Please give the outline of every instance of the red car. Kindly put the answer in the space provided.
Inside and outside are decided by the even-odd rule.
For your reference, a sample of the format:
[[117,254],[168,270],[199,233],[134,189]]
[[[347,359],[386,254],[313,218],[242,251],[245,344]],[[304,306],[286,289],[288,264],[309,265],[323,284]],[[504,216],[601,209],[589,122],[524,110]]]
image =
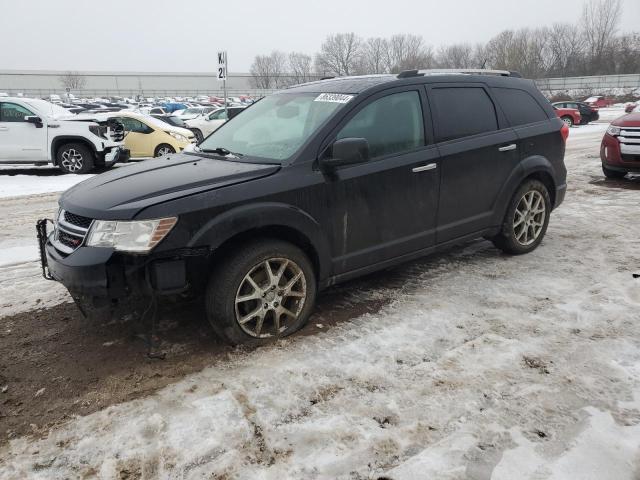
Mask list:
[[600,108],[607,107],[611,106],[613,103],[612,99],[601,96],[593,96],[584,100],[584,104],[585,103],[591,106]]
[[554,106],[555,114],[564,121],[566,125],[570,127],[574,125],[579,125],[581,122],[581,115],[579,110],[570,108],[559,108]]
[[623,116],[613,121],[607,130],[603,138],[601,145],[600,154],[603,172],[607,178],[621,178],[630,172],[635,172],[640,173],[640,113],[632,113]]

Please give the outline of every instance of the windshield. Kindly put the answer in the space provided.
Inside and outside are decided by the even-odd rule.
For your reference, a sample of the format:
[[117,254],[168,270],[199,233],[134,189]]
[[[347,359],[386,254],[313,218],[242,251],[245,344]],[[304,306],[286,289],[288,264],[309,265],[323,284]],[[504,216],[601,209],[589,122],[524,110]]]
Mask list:
[[182,112],[182,115],[197,114],[201,114],[203,111],[203,109],[199,108],[188,108]]
[[246,155],[280,161],[292,156],[314,132],[336,111],[353,96],[341,95],[342,101],[332,100],[331,95],[312,93],[284,93],[266,97],[241,113],[211,135],[200,144],[201,150],[225,149],[236,154]]
[[65,116],[69,116],[74,115],[64,108],[44,100],[36,99],[24,99],[25,103],[29,104],[37,110],[44,114],[55,118]]

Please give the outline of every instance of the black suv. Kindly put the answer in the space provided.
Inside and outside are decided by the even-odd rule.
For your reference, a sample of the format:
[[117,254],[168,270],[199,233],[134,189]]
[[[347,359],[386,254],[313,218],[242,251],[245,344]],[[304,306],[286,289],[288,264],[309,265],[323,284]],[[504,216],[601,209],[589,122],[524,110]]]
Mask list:
[[566,171],[563,161],[567,128],[532,82],[504,72],[453,74],[412,71],[399,74],[328,79],[286,89],[261,100],[211,134],[196,150],[147,161],[101,174],[73,187],[61,196],[55,229],[42,242],[44,266],[53,278],[63,283],[79,305],[99,305],[139,299],[149,305],[160,295],[203,296],[209,321],[218,334],[231,343],[259,343],[295,332],[312,313],[317,292],[330,285],[420,257],[458,242],[485,236],[510,255],[530,252],[540,244],[547,228],[551,211],[564,200]]

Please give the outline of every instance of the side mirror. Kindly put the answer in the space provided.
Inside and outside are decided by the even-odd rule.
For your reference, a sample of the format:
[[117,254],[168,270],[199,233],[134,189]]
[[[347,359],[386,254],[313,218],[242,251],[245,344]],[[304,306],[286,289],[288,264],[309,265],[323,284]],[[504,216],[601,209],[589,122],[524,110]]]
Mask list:
[[331,172],[337,167],[361,163],[368,161],[370,157],[369,150],[369,142],[364,138],[345,138],[335,141],[331,147],[327,152],[331,152],[330,156],[320,159],[320,165]]
[[38,116],[25,116],[23,121],[34,124],[37,128],[42,128],[43,124],[42,119]]

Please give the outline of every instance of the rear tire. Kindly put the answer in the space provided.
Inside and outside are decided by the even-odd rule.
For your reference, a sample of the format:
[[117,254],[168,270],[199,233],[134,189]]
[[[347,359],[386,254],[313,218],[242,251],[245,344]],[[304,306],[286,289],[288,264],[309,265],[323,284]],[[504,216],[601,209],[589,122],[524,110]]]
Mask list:
[[562,121],[569,127],[572,127],[574,124],[572,117],[568,116],[565,116],[561,117]]
[[175,149],[170,145],[166,144],[161,144],[156,147],[156,148],[154,152],[154,157],[159,157],[175,153]]
[[606,168],[603,164],[602,169],[604,174],[606,178],[611,179],[621,179],[625,177],[627,173],[628,172],[614,170]]
[[506,253],[517,255],[528,253],[538,247],[547,230],[551,209],[551,202],[549,193],[545,185],[537,180],[528,180],[521,185],[512,197],[503,221],[501,232],[492,239],[495,246]]
[[316,296],[316,281],[313,266],[304,252],[293,244],[274,239],[262,239],[245,244],[216,266],[208,284],[205,297],[207,318],[215,331],[222,339],[231,344],[261,345],[291,334],[298,330],[305,324],[313,310]]
[[57,165],[62,172],[70,174],[85,174],[89,172],[93,169],[94,163],[93,153],[91,151],[86,145],[79,143],[67,143],[58,148],[56,155]]

